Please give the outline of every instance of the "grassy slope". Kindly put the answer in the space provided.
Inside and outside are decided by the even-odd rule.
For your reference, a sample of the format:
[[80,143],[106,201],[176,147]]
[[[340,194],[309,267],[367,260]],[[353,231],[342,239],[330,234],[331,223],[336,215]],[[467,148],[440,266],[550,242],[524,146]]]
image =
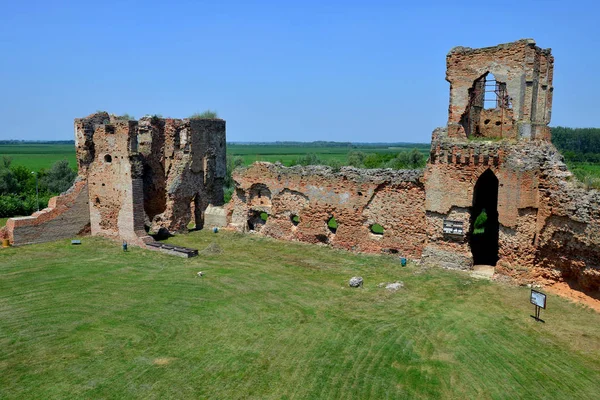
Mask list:
[[[401,269],[396,259],[383,256],[356,255],[319,246],[281,242],[252,235],[196,232],[170,239],[174,243],[202,249],[214,241],[225,250],[221,255],[204,255],[188,260],[136,249],[123,254],[119,244],[96,238],[84,238],[82,246],[69,246],[68,241],[0,250],[0,398],[218,398],[508,398],[594,398],[600,391],[600,314],[550,295],[543,325],[532,320],[527,290],[474,280],[463,274],[441,270],[420,271],[414,265]],[[375,285],[401,279],[407,286],[396,294]],[[365,277],[364,289],[349,289],[346,281],[355,274]],[[199,270],[207,272],[204,278],[195,277]]]

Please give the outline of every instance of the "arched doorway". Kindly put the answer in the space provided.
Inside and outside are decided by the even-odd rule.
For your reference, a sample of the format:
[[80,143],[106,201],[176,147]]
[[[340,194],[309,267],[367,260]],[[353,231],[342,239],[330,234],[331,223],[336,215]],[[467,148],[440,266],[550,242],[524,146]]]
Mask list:
[[499,227],[497,206],[498,204],[498,191],[499,181],[493,172],[488,168],[479,178],[476,183],[473,196],[473,204],[471,208],[469,239],[474,265],[488,265],[495,266],[498,260],[498,251]]

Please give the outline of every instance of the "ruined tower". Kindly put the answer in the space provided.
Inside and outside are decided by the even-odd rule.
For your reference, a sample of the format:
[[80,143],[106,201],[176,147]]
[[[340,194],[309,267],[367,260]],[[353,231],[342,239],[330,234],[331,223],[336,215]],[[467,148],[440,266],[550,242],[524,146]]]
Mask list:
[[462,47],[454,47],[446,57],[447,68],[446,79],[450,84],[450,100],[448,120],[448,137],[460,139],[473,138],[495,138],[550,140],[549,124],[551,115],[552,101],[553,58],[550,50],[537,47],[533,39],[523,39],[518,41],[487,48],[474,49]]

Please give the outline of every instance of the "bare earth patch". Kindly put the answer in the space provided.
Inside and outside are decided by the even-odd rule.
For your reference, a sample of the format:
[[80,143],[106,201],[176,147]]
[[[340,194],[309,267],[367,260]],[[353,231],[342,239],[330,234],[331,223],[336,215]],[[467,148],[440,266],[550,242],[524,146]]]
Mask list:
[[175,358],[163,357],[159,358],[157,358],[153,360],[153,364],[156,365],[162,366],[170,364],[171,362],[175,360]]
[[558,282],[546,286],[547,290],[551,292],[567,298],[574,301],[574,302],[584,304],[598,312],[600,312],[600,299],[590,296],[581,291],[575,290],[569,286],[566,282]]

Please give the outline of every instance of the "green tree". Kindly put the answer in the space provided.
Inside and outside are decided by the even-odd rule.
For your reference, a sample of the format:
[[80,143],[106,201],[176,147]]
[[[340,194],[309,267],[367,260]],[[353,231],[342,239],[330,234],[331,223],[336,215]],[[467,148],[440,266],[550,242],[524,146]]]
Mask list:
[[348,165],[358,168],[364,168],[365,153],[364,153],[360,151],[352,151],[348,153],[347,157],[347,161]]
[[71,187],[77,175],[76,172],[71,169],[67,160],[60,160],[53,164],[46,176],[42,179],[50,192],[58,194],[65,191]]

